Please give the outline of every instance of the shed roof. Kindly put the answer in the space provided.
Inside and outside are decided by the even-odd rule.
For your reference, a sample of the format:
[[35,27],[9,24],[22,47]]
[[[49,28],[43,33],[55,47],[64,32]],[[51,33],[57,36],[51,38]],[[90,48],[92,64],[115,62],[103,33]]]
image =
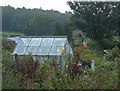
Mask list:
[[62,53],[61,47],[62,49],[67,42],[68,44],[67,37],[68,36],[21,36],[21,37],[13,53],[14,56],[14,54],[21,55],[29,55],[29,53],[32,53],[32,55],[39,55],[43,56],[48,55],[61,55]]

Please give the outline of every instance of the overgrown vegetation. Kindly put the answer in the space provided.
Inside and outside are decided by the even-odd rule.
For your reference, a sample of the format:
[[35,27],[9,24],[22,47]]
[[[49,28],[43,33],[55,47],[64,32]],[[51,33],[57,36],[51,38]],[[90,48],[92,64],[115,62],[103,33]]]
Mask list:
[[[2,85],[3,89],[47,89],[79,89],[77,88],[82,89],[113,89],[118,88],[118,70],[119,52],[120,52],[118,47],[113,48],[112,50],[108,50],[108,54],[106,54],[106,60],[104,60],[103,56],[103,52],[100,53],[92,49],[84,48],[81,47],[73,48],[75,59],[71,60],[71,62],[65,66],[65,68],[63,72],[60,70],[59,66],[56,65],[55,68],[52,64],[48,64],[45,60],[44,64],[40,64],[39,62],[32,60],[31,55],[27,56],[28,57],[25,56],[24,60],[18,59],[16,60],[20,62],[18,67],[18,71],[16,75],[16,68],[15,63],[12,59],[11,55],[7,55],[5,58],[4,55],[6,54],[5,50],[7,50],[9,54],[11,50],[8,48],[9,49],[4,48],[5,47],[10,46],[8,45],[4,46],[3,47],[3,59],[2,63],[3,69],[3,73],[2,80],[3,78],[3,83]],[[86,66],[84,70],[82,69],[77,69],[79,70],[77,74],[76,73],[72,64],[77,62],[80,63],[82,62],[82,59],[94,59],[95,61],[95,71],[94,71]],[[71,66],[71,67],[69,66],[70,64]]]

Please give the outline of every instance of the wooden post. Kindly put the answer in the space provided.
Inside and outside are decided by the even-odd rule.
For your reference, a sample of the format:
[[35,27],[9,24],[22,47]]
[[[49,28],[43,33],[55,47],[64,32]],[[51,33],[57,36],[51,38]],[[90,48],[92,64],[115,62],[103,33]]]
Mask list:
[[63,67],[62,64],[62,60],[60,55],[60,62],[61,68],[61,72],[63,72],[63,68],[62,70]]
[[18,58],[17,54],[13,55],[15,56],[15,62],[16,74],[16,80],[17,78],[18,68],[18,64],[17,60]]

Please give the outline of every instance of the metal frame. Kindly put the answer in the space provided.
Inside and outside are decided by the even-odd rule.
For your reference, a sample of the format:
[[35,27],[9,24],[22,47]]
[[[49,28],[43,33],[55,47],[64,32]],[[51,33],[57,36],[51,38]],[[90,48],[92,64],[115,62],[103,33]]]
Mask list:
[[[63,50],[60,55],[57,54],[56,55],[49,55],[50,54],[50,51],[53,46],[52,46],[55,40],[55,38],[66,38],[65,42],[64,42],[64,47],[65,47],[65,54],[66,54],[66,44],[68,43],[69,44],[67,41],[69,40],[67,40],[67,36],[21,36],[20,38],[31,38],[25,51],[25,53],[23,55],[19,55],[19,56],[24,56],[25,55],[26,51],[28,48],[29,47],[29,44],[31,42],[32,38],[42,38],[40,45],[38,47],[37,53],[35,53],[36,55],[31,54],[34,56],[61,56],[63,54]],[[47,55],[37,55],[39,48],[41,47],[41,45],[44,38],[54,38],[52,42],[52,45],[50,47],[49,51]],[[63,46],[58,46],[58,47],[63,47]],[[20,39],[18,43],[20,42],[21,39]],[[17,46],[15,48],[16,49]],[[12,55],[14,55],[12,54]],[[17,44],[18,45],[18,44]],[[13,51],[14,52],[14,51]],[[27,56],[27,55],[26,56]]]
[[67,38],[67,36],[22,36],[19,38]]

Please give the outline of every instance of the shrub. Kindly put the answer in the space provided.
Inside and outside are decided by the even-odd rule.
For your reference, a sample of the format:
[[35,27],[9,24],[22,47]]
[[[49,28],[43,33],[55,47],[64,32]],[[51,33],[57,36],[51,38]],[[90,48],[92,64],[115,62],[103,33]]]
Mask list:
[[87,45],[89,46],[86,46],[90,49],[95,50],[99,50],[100,48],[100,46],[98,42],[90,39],[87,40]]
[[104,39],[102,45],[103,45],[102,48],[104,49],[107,48],[105,49],[110,49],[116,45],[113,43],[113,39],[112,38],[110,39]]
[[[90,60],[94,59],[95,61],[95,71],[92,70],[86,67],[85,70],[82,70],[84,72],[80,72],[83,74],[79,74],[80,71],[79,71],[75,73],[77,74],[73,75],[73,72],[71,72],[72,68],[76,71],[76,68],[74,67],[73,66],[69,71],[68,67],[64,67],[64,69],[63,73],[57,65],[54,67],[46,61],[44,59],[44,64],[38,65],[40,66],[35,66],[35,64],[36,62],[32,60],[32,55],[26,56],[24,60],[22,61],[26,61],[26,64],[22,66],[21,67],[18,74],[18,78],[16,81],[16,76],[13,75],[13,69],[11,68],[13,64],[12,63],[10,60],[11,60],[11,56],[10,55],[4,58],[3,59],[3,88],[9,88],[13,89],[18,88],[18,89],[22,88],[29,89],[83,89],[99,89],[106,88],[104,89],[111,88],[117,88],[118,72],[118,65],[116,61],[110,61],[106,60],[106,61],[103,60],[103,56],[99,57],[97,56],[96,51],[94,54],[94,51],[86,48],[85,49],[81,49],[80,47],[81,59],[90,59]],[[113,54],[112,54],[110,49],[108,53],[111,53],[112,55],[115,54],[115,56],[117,55],[119,50],[116,48],[112,48]],[[77,61],[77,60],[78,59],[74,59],[72,62],[68,62],[68,65],[73,65],[71,64]],[[72,78],[72,74],[74,77],[74,79]],[[81,69],[77,69],[77,70],[81,70]],[[76,51],[78,51],[77,48]],[[20,59],[19,61],[21,62]],[[11,85],[12,83],[12,87]]]
[[93,60],[95,58],[95,54],[89,49],[83,49],[82,52],[81,57],[81,61],[82,59],[86,59]]
[[7,56],[6,57],[2,59],[2,89],[19,89],[19,86],[20,84],[17,80],[14,74],[13,73],[13,65],[12,61],[11,57],[12,59],[11,55]]
[[117,46],[115,47],[111,50],[111,51],[113,58],[113,59],[118,56],[119,53],[120,55],[120,50]]
[[14,49],[16,44],[14,42],[10,40],[4,39],[2,39],[2,44],[3,48],[1,49],[6,50],[7,50],[11,52],[13,52]]
[[73,50],[74,56],[76,61],[79,61],[80,59],[80,52],[81,52],[79,47],[77,47],[73,48]]

